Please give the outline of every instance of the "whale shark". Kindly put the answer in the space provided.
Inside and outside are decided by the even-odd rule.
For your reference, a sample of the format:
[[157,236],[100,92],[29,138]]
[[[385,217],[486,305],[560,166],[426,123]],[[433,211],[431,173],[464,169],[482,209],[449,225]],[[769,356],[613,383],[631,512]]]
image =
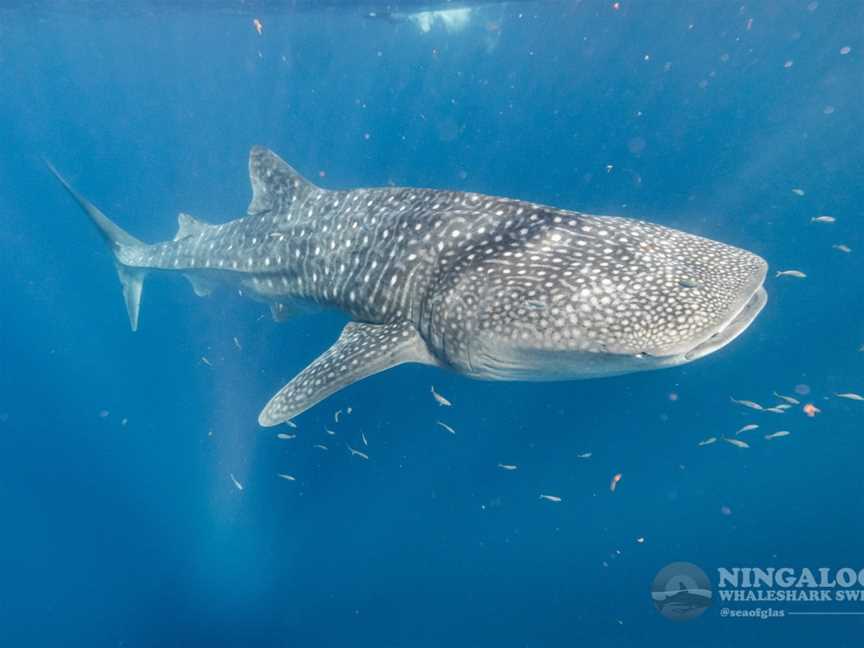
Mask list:
[[334,393],[362,379],[406,362],[432,365],[477,379],[543,381],[594,378],[682,365],[721,349],[749,327],[766,303],[766,261],[749,251],[663,226],[629,218],[588,214],[525,201],[468,192],[394,187],[333,190],[317,187],[269,149],[255,146],[248,157],[252,199],[244,216],[226,223],[210,224],[180,212],[175,239],[149,245],[130,235],[74,189],[49,163],[50,169],[86,214],[112,252],[132,329],[137,331],[144,278],[153,271],[185,274],[197,295],[207,296],[220,284],[234,285],[253,299],[269,303],[275,320],[320,308],[339,309],[350,319],[335,343],[272,396],[257,419],[263,427],[287,422]]

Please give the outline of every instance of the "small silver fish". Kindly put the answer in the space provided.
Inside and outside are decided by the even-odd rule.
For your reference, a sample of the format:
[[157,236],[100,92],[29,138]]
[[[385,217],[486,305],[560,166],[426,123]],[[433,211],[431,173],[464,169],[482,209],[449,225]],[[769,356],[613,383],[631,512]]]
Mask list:
[[200,359],[207,366],[212,368],[213,366],[211,362],[207,357],[202,355]]
[[803,196],[805,195],[805,191],[799,188],[793,188],[791,191],[795,194],[799,196]]
[[747,400],[739,400],[734,398],[730,396],[731,401],[736,404],[752,409],[760,411],[764,409],[763,406],[755,402]]
[[851,250],[852,251],[850,247],[844,244],[835,244],[831,246],[834,249],[840,251],[844,253],[851,253]]
[[830,224],[836,222],[836,218],[828,215],[820,215],[810,219],[810,223],[823,223]]
[[279,433],[278,435],[277,433],[277,438],[283,440],[288,440],[296,438],[296,434]]
[[297,428],[297,426],[294,422],[290,420],[288,420],[284,421],[285,424],[292,428]]
[[364,445],[368,447],[368,442],[364,432],[361,431],[361,438]]
[[328,450],[328,447],[322,444],[314,444],[313,447],[319,449],[324,450],[324,451]]
[[785,409],[781,406],[774,406],[776,407],[764,408],[763,407],[763,411],[777,414],[781,414],[785,413]]
[[859,401],[864,401],[864,397],[856,393],[849,392],[845,393],[835,393],[834,395],[839,398],[842,398],[850,400]]
[[759,424],[749,424],[742,427],[737,431],[735,433],[736,436],[741,434],[742,433],[754,430],[759,428]]
[[724,437],[723,440],[732,445],[739,448],[750,448],[749,444],[745,442],[738,439],[728,438]]
[[440,426],[452,434],[456,434],[456,432],[453,428],[446,424],[440,421],[436,421],[436,424]]
[[291,475],[287,474],[277,473],[277,476],[285,480],[292,481],[296,481],[295,477]]
[[349,415],[351,415],[353,411],[352,407],[350,406],[349,405],[346,409],[346,413]]
[[777,271],[775,276],[778,278],[781,277],[790,277],[802,279],[806,278],[807,276],[805,273],[798,270],[785,270],[783,271]]
[[448,407],[452,406],[452,403],[442,395],[436,392],[434,386],[431,387],[431,392],[435,400],[439,405]]
[[698,443],[698,446],[706,446],[714,443],[718,440],[717,439],[716,437],[709,437]]
[[592,457],[593,453],[591,452],[585,452],[580,454],[579,455],[578,453],[577,458],[584,459],[588,459]]
[[789,404],[794,405],[799,405],[800,401],[798,399],[788,396],[780,394],[775,391],[774,390],[773,395]]
[[342,412],[342,410],[337,410],[334,414],[334,421],[335,423],[339,423],[339,418]]
[[500,463],[496,465],[498,466],[497,467],[503,470],[509,471],[513,471],[517,469],[518,467],[517,465],[511,464],[506,464]]
[[353,448],[348,444],[346,442],[346,446],[352,456],[358,456],[365,460],[369,460],[369,456],[365,453],[360,451]]
[[545,494],[540,494],[539,499],[541,499],[553,502],[558,503],[562,502],[562,498],[558,496]]
[[325,432],[329,435],[331,436],[335,436],[336,434],[337,433],[329,429],[325,428]]
[[784,411],[789,409],[793,406],[792,405],[788,403],[782,403],[773,407],[774,410],[778,409]]
[[771,440],[777,438],[785,437],[790,435],[789,431],[782,430],[763,436],[767,440]]
[[236,478],[233,474],[234,473],[229,473],[229,476],[232,481],[234,485],[239,491],[243,491],[244,487]]
[[238,351],[242,351],[242,347],[238,338],[239,337],[233,337],[233,341]]

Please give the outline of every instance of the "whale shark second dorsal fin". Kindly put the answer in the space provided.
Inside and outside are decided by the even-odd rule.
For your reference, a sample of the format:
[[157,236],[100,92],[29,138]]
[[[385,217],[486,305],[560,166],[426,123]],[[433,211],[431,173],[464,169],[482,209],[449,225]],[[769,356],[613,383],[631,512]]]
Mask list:
[[250,150],[249,171],[253,196],[247,211],[251,215],[274,211],[286,211],[296,202],[300,202],[311,193],[320,190],[273,152],[261,146],[255,146]]
[[204,222],[199,220],[188,214],[182,212],[178,214],[178,230],[173,240],[176,241],[195,235],[202,233],[209,225]]

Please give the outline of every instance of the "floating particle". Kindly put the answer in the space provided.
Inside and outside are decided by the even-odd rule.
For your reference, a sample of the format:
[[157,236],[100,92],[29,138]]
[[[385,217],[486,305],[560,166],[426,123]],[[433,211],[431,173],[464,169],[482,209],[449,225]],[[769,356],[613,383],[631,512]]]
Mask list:
[[795,194],[799,196],[803,196],[805,195],[805,191],[803,189],[797,188],[793,188],[791,191]]
[[645,542],[645,538],[643,537],[638,537],[636,540],[637,543],[642,544]]
[[732,510],[729,506],[723,505],[720,510],[722,515],[726,516],[730,516],[732,514]]
[[121,421],[121,425],[122,427],[126,427],[128,423],[128,418],[126,418],[124,417]]
[[810,386],[806,384],[797,384],[794,389],[795,393],[799,395],[808,395],[811,390]]
[[110,414],[111,413],[107,410],[103,409],[104,410],[100,410],[99,414],[98,414],[100,418],[107,418]]
[[788,69],[794,66],[794,61],[792,60],[787,60],[784,64],[784,68]]
[[610,491],[614,493],[616,491],[618,483],[620,482],[622,477],[622,473],[616,473],[612,478],[610,482]]
[[825,106],[823,110],[823,114],[828,115],[832,114],[836,111],[834,106],[828,105],[829,106]]
[[262,21],[258,18],[254,18],[252,22],[253,25],[259,36],[263,35],[263,25]]
[[851,51],[851,47],[847,46],[843,46],[839,51],[840,55],[846,55],[850,53]]

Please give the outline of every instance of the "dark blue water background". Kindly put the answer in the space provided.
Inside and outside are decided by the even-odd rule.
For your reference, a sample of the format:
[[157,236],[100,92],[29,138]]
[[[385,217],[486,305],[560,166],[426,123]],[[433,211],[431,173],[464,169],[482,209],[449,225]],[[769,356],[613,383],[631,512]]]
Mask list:
[[[527,3],[479,9],[461,31],[364,17],[362,11],[214,11],[205,3],[180,10],[7,8],[0,11],[0,505],[0,637],[4,646],[657,646],[860,645],[861,617],[723,620],[715,607],[697,621],[676,625],[656,614],[648,590],[657,570],[673,560],[692,560],[713,576],[718,566],[864,567],[863,404],[829,397],[836,391],[864,391],[863,258],[864,6],[859,2],[625,2],[616,10],[610,2]],[[255,422],[269,396],[335,339],[345,320],[334,312],[274,324],[264,307],[227,291],[199,300],[180,277],[153,276],[146,284],[139,333],[130,333],[109,252],[41,163],[48,156],[93,201],[135,235],[149,242],[173,237],[178,210],[217,223],[242,215],[249,199],[247,154],[253,144],[267,145],[323,187],[418,185],[507,195],[580,210],[640,217],[748,248],[770,261],[769,305],[751,328],[727,349],[689,366],[644,375],[557,384],[481,383],[426,367],[404,366],[346,389],[299,418],[298,439],[283,442]],[[729,395],[770,403],[772,389],[792,395],[797,384],[823,412],[810,419],[797,408],[784,415],[759,414],[731,405]],[[749,421],[763,424],[748,450],[698,441],[733,432]],[[343,442],[359,447],[361,431],[369,439],[369,462],[348,455]],[[803,269],[807,280],[773,279],[773,269]],[[455,404],[444,411],[429,396],[431,383]],[[766,443],[760,435],[780,428],[793,435]],[[809,224],[818,213],[836,216],[834,225]],[[541,491],[565,498],[559,505],[537,499]],[[615,472],[623,475],[615,494],[608,487]],[[336,409],[354,409],[334,424]]]

